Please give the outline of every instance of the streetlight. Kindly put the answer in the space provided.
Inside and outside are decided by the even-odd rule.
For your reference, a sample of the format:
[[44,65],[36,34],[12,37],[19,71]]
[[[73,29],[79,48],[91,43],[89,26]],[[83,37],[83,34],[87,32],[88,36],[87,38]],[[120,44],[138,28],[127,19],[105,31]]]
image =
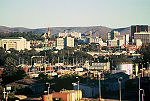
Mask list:
[[11,90],[11,86],[6,86],[6,89],[5,87],[3,92],[4,96],[4,99],[7,101],[8,99],[8,92],[9,94]]
[[[79,77],[75,77],[78,79],[78,91],[76,92],[78,92],[77,96],[79,97]],[[77,99],[79,99],[78,97]]]
[[140,75],[141,73],[138,74],[139,78],[139,101],[140,101]]
[[144,89],[140,89],[140,91],[143,91],[142,96],[142,101],[144,101],[144,96],[145,92],[144,94]]
[[49,93],[50,87],[50,83],[46,83],[48,86],[48,100],[49,98]]
[[123,78],[121,76],[119,79],[118,77],[119,88],[120,100],[121,101],[121,81]]

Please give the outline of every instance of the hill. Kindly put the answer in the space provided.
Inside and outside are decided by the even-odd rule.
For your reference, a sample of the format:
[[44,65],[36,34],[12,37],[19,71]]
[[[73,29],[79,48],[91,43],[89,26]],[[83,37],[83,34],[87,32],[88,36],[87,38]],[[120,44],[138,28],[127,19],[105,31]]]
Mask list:
[[[56,35],[60,32],[64,32],[64,30],[75,31],[79,32],[86,35],[90,35],[90,31],[92,31],[92,36],[96,36],[101,37],[104,39],[108,38],[107,37],[107,33],[110,32],[114,31],[115,30],[119,31],[120,33],[124,35],[124,34],[128,34],[132,33],[130,31],[130,27],[122,28],[118,28],[114,29],[103,26],[90,26],[88,27],[50,27],[51,34]],[[28,29],[30,28],[18,27],[12,28],[4,26],[0,26],[0,32],[8,33],[9,32],[28,32],[32,31],[34,33],[38,33],[43,34],[41,33],[46,33],[48,29],[46,28]],[[150,25],[149,27],[149,32],[150,30]]]

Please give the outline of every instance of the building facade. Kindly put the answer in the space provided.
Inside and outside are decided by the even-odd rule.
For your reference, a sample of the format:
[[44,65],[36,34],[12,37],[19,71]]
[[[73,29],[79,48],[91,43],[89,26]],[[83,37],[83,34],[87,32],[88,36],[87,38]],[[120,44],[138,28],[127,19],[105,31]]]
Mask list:
[[65,47],[74,47],[74,38],[70,37],[67,36],[65,39]]
[[64,37],[71,36],[78,39],[81,39],[81,33],[75,32],[66,32],[62,33],[59,33],[58,36],[60,37]]
[[137,39],[141,39],[142,43],[145,44],[150,43],[150,32],[141,32],[137,33],[134,33],[134,38],[136,42]]
[[131,28],[131,39],[134,39],[134,33],[141,32],[148,32],[148,25],[132,25]]
[[92,66],[89,66],[89,69],[92,70],[110,70],[110,62],[94,62],[90,65]]
[[95,43],[99,44],[103,46],[103,43],[102,38],[96,37],[90,37],[89,41],[90,45],[91,43]]
[[57,38],[56,41],[56,49],[60,49],[58,50],[64,49],[64,39],[62,38]]
[[29,51],[30,47],[30,41],[27,41],[25,38],[21,37],[8,37],[10,38],[6,38],[0,39],[0,47],[6,48],[4,49],[6,50],[10,50],[8,49],[12,48],[16,50],[20,50],[19,51],[21,50],[28,49]]

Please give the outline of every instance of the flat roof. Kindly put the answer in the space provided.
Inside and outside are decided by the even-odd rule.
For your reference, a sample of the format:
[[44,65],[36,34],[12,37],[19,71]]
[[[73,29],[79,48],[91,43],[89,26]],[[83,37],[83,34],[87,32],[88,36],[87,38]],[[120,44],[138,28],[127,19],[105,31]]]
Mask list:
[[24,37],[7,37],[5,38],[0,38],[3,39],[22,39]]
[[150,32],[136,32],[133,34],[150,34]]

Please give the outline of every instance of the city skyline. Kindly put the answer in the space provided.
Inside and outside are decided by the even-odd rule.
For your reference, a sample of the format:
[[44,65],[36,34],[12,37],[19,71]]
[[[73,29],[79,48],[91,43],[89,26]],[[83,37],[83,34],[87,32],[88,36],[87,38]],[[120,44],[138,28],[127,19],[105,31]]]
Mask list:
[[150,0],[125,0],[127,1],[121,0],[104,0],[106,1],[100,0],[81,0],[83,1],[75,0],[60,0],[62,1],[54,0],[43,0],[45,1],[37,0],[26,0],[22,1],[18,0],[9,1],[4,1],[0,0],[0,13],[1,11],[0,22],[1,22],[0,26],[17,27],[35,28],[50,27],[75,27],[96,26],[104,26],[112,28],[123,27],[127,27],[131,25],[142,24],[150,25],[150,23],[149,19],[150,15],[148,11],[150,8],[149,3],[150,5]]

